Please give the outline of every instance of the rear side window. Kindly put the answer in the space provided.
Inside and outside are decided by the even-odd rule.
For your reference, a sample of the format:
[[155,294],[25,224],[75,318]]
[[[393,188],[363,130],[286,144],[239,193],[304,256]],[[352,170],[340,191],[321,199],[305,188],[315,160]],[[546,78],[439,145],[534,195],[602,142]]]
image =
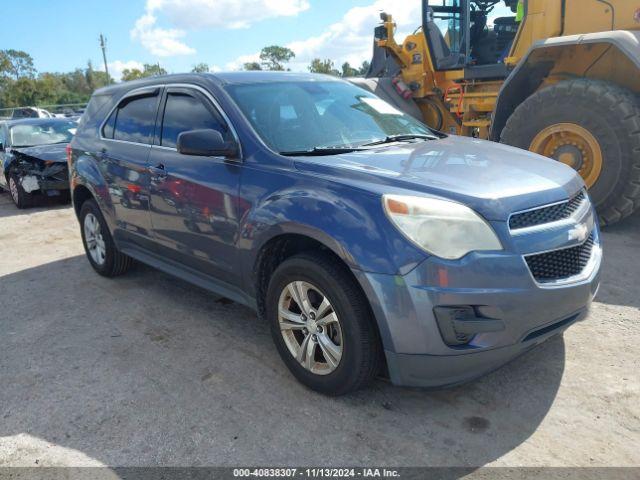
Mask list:
[[176,147],[178,135],[183,132],[192,130],[203,129],[212,129],[221,133],[225,139],[228,135],[228,128],[210,102],[198,92],[193,92],[175,91],[167,93],[166,103],[164,112],[161,136],[161,145],[167,147]]
[[[86,108],[77,110],[78,113],[82,111],[78,126],[78,133],[84,130],[86,125],[97,122],[100,123],[101,119],[98,115],[110,102],[112,97],[108,94],[98,94],[92,96]],[[112,135],[108,138],[112,138]]]
[[154,131],[158,95],[147,95],[125,99],[112,113],[103,128],[103,137],[118,140],[146,144],[151,144]]
[[115,120],[117,115],[117,109],[111,113],[111,114],[109,118],[105,124],[103,128],[103,136],[106,138],[113,139],[114,135]]

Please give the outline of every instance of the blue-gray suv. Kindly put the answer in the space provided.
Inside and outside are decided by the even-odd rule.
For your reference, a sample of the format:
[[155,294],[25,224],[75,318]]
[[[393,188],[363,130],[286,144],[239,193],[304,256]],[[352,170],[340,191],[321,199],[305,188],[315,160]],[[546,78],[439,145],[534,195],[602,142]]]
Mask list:
[[435,387],[462,383],[500,366],[583,318],[598,287],[601,250],[598,224],[582,179],[569,167],[531,153],[485,141],[449,136],[432,130],[367,91],[332,77],[294,73],[239,72],[223,74],[192,74],[164,76],[106,87],[94,93],[68,151],[72,196],[89,262],[99,274],[110,277],[124,273],[135,259],[252,308],[269,322],[277,349],[288,368],[303,384],[326,394],[342,394],[366,385],[376,374],[387,374],[395,385]]

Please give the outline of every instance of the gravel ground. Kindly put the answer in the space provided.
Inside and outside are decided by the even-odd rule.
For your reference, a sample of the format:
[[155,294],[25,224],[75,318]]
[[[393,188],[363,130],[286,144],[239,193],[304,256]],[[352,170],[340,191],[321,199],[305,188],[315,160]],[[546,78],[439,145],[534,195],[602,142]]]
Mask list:
[[398,388],[379,379],[370,389],[334,400],[315,394],[296,383],[279,359],[266,328],[251,311],[238,305],[218,303],[211,294],[147,267],[137,266],[129,275],[109,281],[94,274],[83,255],[77,222],[70,206],[51,205],[18,212],[4,192],[0,197],[0,466],[9,466],[301,465],[478,466],[640,466],[640,214],[605,232],[605,260],[603,284],[589,318],[489,376],[457,388],[435,392]]

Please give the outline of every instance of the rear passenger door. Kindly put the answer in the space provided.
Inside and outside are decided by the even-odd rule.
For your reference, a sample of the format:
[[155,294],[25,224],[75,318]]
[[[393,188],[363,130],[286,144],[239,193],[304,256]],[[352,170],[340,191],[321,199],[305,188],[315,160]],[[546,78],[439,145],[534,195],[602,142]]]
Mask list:
[[155,130],[155,125],[162,88],[154,87],[134,91],[123,98],[109,116],[102,128],[103,148],[101,152],[101,163],[116,216],[117,227],[114,233],[121,240],[146,248],[152,247],[152,232],[149,211],[149,197],[150,175],[148,168],[148,161]]
[[158,128],[149,161],[152,172],[150,186],[150,207],[152,224],[159,246],[165,250],[164,255],[209,275],[224,279],[227,283],[239,284],[240,274],[236,261],[235,242],[238,229],[237,202],[241,164],[237,161],[216,157],[201,157],[180,154],[176,149],[177,139],[181,132],[200,129],[215,129],[228,139],[233,135],[230,126],[208,92],[196,86],[175,85],[166,87],[158,122]]

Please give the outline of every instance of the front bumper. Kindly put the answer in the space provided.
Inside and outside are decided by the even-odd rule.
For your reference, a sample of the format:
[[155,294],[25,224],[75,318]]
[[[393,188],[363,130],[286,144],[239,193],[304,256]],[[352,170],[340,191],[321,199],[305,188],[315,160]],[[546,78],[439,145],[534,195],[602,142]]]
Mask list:
[[[479,252],[470,254],[458,261],[448,261],[430,257],[405,276],[355,272],[369,299],[380,330],[391,381],[396,385],[430,387],[446,386],[464,382],[494,370],[585,317],[599,286],[601,255],[599,232],[594,225],[594,233],[597,244],[593,260],[580,278],[572,282],[555,285],[540,285],[533,279],[522,254],[510,252],[485,253]],[[455,307],[471,306],[478,316],[499,321],[505,325],[502,330],[475,334],[469,343],[461,346],[450,346],[445,341],[434,312],[434,307]]]
[[490,349],[483,349],[469,353],[457,355],[440,355],[400,354],[385,350],[385,354],[388,368],[392,382],[397,385],[432,388],[451,386],[467,382],[495,370],[530,350],[550,338],[562,332],[574,323],[584,318],[588,312],[587,308],[559,322],[553,322],[545,328],[541,327],[541,333],[530,340],[503,347]]

